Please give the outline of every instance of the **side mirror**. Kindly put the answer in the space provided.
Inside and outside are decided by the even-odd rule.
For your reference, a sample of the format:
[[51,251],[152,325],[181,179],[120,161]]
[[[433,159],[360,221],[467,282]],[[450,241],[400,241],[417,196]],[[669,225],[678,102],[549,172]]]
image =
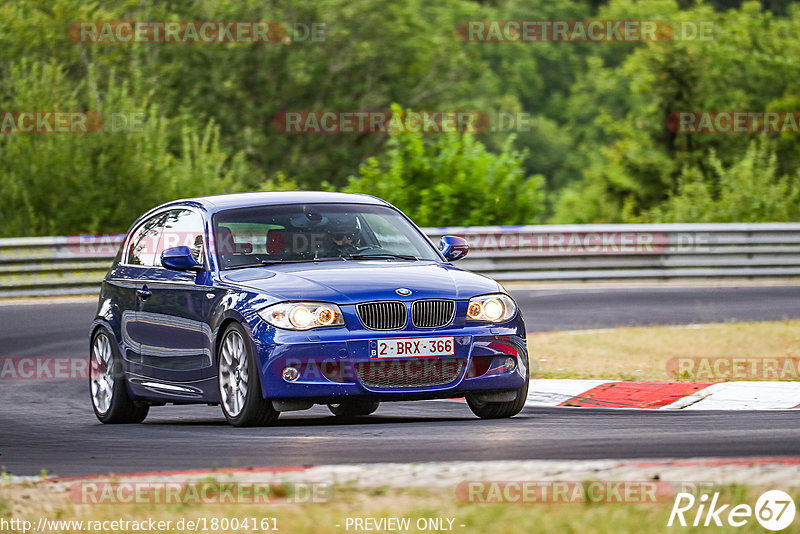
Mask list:
[[179,246],[166,249],[162,252],[161,259],[161,263],[165,268],[178,271],[201,270],[202,266],[197,261],[194,257],[190,248],[186,246]]
[[449,261],[455,261],[466,256],[469,250],[469,244],[464,238],[456,236],[443,236],[440,241],[439,249],[444,257]]

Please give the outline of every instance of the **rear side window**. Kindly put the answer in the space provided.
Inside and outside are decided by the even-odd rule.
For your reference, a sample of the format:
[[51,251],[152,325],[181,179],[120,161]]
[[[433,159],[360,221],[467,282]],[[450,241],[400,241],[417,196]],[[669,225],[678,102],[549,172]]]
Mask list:
[[185,209],[175,209],[168,212],[163,222],[163,226],[154,260],[155,266],[161,266],[160,260],[162,252],[169,248],[181,246],[188,246],[198,263],[204,265],[204,229],[203,218],[196,212]]
[[167,214],[161,213],[150,218],[145,221],[136,228],[131,235],[126,252],[125,264],[136,265],[147,267],[154,266],[156,258],[156,253],[163,226],[163,222]]

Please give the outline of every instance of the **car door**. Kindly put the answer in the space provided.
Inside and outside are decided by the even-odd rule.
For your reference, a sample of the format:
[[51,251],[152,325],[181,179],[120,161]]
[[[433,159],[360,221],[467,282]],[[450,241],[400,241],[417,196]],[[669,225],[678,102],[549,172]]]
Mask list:
[[[148,274],[147,295],[141,302],[137,320],[139,326],[143,372],[148,376],[169,382],[191,382],[207,379],[214,376],[212,352],[212,335],[207,319],[211,301],[214,297],[209,274],[205,269],[201,271],[175,271],[166,269],[161,265],[160,258],[163,251],[176,246],[189,246],[200,266],[207,267],[205,227],[203,216],[192,208],[171,209],[165,216],[152,270]],[[201,392],[188,385],[177,390],[175,394],[193,396]]]
[[151,272],[166,212],[162,212],[148,218],[139,224],[130,234],[125,244],[120,261],[109,274],[107,281],[110,286],[115,304],[119,310],[121,320],[120,335],[123,356],[129,372],[137,372],[141,362],[141,346],[142,332],[141,325],[138,321],[138,314],[142,301],[142,297],[147,295],[149,281],[148,276]]

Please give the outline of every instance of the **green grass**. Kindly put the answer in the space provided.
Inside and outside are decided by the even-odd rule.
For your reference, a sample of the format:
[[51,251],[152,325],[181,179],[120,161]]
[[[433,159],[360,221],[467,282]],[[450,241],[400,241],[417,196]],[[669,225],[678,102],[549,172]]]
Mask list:
[[[533,378],[558,378],[659,381],[676,380],[675,376],[667,373],[667,363],[671,358],[702,357],[769,357],[773,358],[800,357],[800,320],[749,323],[721,323],[688,328],[667,326],[624,328],[593,332],[558,332],[529,335],[528,343]],[[684,376],[684,380],[692,380],[692,376]]]
[[[583,504],[478,504],[458,501],[453,490],[408,490],[393,489],[380,492],[343,487],[335,488],[333,501],[323,504],[220,505],[168,505],[140,504],[77,506],[70,502],[68,494],[56,491],[45,483],[25,487],[8,485],[0,488],[3,515],[35,520],[40,514],[52,519],[112,520],[123,517],[127,519],[194,519],[202,517],[276,517],[279,531],[300,534],[342,534],[347,517],[411,517],[413,524],[419,518],[454,518],[454,532],[465,533],[517,534],[531,532],[574,533],[584,534],[603,533],[661,533],[669,530],[666,525],[673,501],[654,504],[629,504],[588,502]],[[719,489],[722,503],[754,505],[763,489],[740,486],[727,486]],[[765,532],[753,518],[749,524],[735,531],[740,533]],[[681,532],[710,532],[709,528],[673,527]],[[800,489],[790,493],[796,502],[800,502]],[[408,532],[418,532],[414,527]],[[712,531],[724,531],[726,527]]]

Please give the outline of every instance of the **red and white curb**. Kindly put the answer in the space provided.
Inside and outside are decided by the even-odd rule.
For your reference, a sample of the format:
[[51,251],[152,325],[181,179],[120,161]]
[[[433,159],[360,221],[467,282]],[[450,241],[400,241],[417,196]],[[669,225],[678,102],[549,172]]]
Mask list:
[[781,382],[747,381],[716,383],[700,382],[632,382],[596,380],[550,379],[531,379],[526,406],[552,406],[684,410],[748,410],[793,409],[800,407],[800,382]]

